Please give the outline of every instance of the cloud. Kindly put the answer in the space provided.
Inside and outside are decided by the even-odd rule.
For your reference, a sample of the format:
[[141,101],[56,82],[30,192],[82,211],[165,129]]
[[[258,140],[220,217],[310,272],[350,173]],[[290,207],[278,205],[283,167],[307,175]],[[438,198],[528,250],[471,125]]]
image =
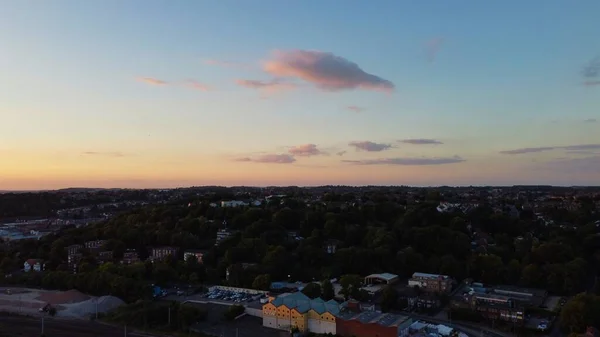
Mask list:
[[361,107],[355,106],[348,106],[347,109],[354,112],[359,113],[365,111],[366,109]]
[[247,157],[237,158],[233,161],[242,162],[266,163],[289,164],[294,163],[296,160],[292,155],[286,154],[267,154],[259,156],[253,158]]
[[342,162],[358,165],[390,165],[413,166],[441,165],[458,163],[467,161],[459,156],[454,156],[452,157],[435,157],[431,158],[421,157],[405,157],[389,158],[385,158],[370,160],[343,160]]
[[165,81],[160,79],[149,77],[141,77],[137,79],[139,80],[138,81],[148,84],[153,85],[165,85],[169,83]]
[[439,38],[434,38],[426,42],[425,47],[425,51],[427,55],[427,59],[430,63],[434,62],[434,61],[444,42],[443,38],[437,37]]
[[443,142],[433,139],[404,139],[406,140],[401,140],[400,142],[408,144],[419,145],[436,145],[443,144]]
[[89,151],[85,151],[87,152],[83,152],[82,155],[91,156],[96,156],[115,157],[123,157],[127,156],[123,153],[121,152],[105,152]]
[[378,152],[385,150],[386,150],[392,147],[390,144],[378,143],[373,142],[369,141],[361,141],[359,142],[350,142],[348,145],[355,148],[358,151]]
[[240,86],[252,89],[260,90],[268,94],[272,94],[283,91],[295,89],[297,86],[296,84],[283,81],[280,79],[273,79],[269,81],[252,80],[244,79],[239,79],[235,82]]
[[587,86],[595,86],[600,85],[600,81],[586,81],[582,83],[584,84],[582,85]]
[[578,151],[581,150],[589,150],[600,149],[600,144],[581,144],[577,145],[561,146],[537,147],[525,148],[516,149],[512,150],[500,151],[501,154],[515,155],[520,154],[534,153],[541,152],[556,150]]
[[289,149],[289,153],[295,156],[307,156],[305,157],[325,154],[325,153],[319,150],[315,144],[302,144],[304,145],[295,146]]
[[586,64],[583,69],[582,72],[583,77],[589,79],[594,79],[599,77],[600,75],[600,56],[598,56]]
[[327,52],[300,50],[290,50],[288,51],[275,51],[272,55],[271,59],[264,63],[263,68],[266,72],[278,77],[287,77],[300,79],[310,83],[323,90],[330,91],[337,91],[357,89],[376,90],[390,92],[394,90],[394,84],[389,81],[375,75],[368,73],[363,70],[356,64],[346,59]]
[[342,156],[348,152],[346,151],[340,151],[335,154],[338,156]]
[[194,80],[189,80],[185,82],[185,84],[186,86],[193,89],[203,91],[207,91],[211,90],[211,87],[205,84],[198,82]]
[[584,123],[594,123],[598,122],[598,120],[594,118],[592,118],[584,120]]

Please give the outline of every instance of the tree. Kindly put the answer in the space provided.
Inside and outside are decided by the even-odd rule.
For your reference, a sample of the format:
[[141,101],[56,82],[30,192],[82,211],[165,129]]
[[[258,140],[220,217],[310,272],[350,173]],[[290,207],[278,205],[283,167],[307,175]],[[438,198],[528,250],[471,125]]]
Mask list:
[[307,284],[302,290],[302,294],[303,292],[304,294],[312,299],[316,298],[321,296],[321,288],[320,284],[312,282],[312,283]]
[[340,293],[344,295],[345,299],[347,300],[351,297],[357,298],[361,297],[360,291],[361,287],[362,279],[359,275],[352,274],[343,275],[340,279],[341,290]]
[[327,301],[332,299],[335,297],[335,293],[334,288],[330,280],[328,279],[327,279],[321,282],[321,295],[322,299],[326,300]]
[[566,303],[562,309],[559,320],[562,327],[569,330],[571,332],[583,332],[587,326],[596,326],[600,325],[600,296],[582,293],[573,297]]
[[382,292],[381,299],[381,308],[383,312],[387,312],[394,308],[395,308],[398,298],[398,294],[396,290],[392,287],[388,285],[389,286],[386,286]]
[[263,290],[266,291],[270,289],[271,282],[271,278],[269,274],[262,274],[257,276],[256,277],[252,284],[252,288],[259,290]]

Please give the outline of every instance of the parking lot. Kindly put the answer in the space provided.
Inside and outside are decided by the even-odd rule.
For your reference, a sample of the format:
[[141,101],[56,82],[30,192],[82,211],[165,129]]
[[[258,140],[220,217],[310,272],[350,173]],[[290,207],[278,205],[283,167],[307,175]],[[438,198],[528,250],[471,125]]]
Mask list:
[[264,295],[260,294],[252,294],[245,292],[241,292],[231,291],[225,290],[215,289],[201,296],[202,298],[210,300],[217,300],[241,304],[244,304],[253,302],[265,297]]

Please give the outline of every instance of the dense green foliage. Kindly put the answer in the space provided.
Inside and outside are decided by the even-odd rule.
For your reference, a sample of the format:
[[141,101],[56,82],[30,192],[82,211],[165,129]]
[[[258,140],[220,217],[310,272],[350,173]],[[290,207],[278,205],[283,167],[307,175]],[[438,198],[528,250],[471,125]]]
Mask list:
[[[176,282],[223,283],[226,269],[230,275],[228,285],[252,287],[257,276],[268,274],[271,281],[288,279],[310,281],[345,275],[365,275],[377,272],[389,272],[405,277],[416,271],[445,274],[460,280],[466,277],[482,282],[516,284],[531,287],[543,287],[556,294],[569,294],[582,290],[593,275],[599,262],[600,237],[593,222],[600,217],[588,201],[583,200],[580,207],[571,211],[549,208],[545,211],[559,220],[549,227],[537,220],[530,209],[522,210],[517,218],[502,211],[508,203],[520,206],[520,200],[500,201],[495,205],[484,203],[466,213],[439,213],[436,208],[441,195],[423,188],[409,198],[401,194],[372,192],[361,195],[326,193],[319,202],[306,203],[301,189],[294,197],[274,200],[260,207],[214,208],[209,203],[223,198],[214,194],[185,201],[190,203],[143,207],[120,215],[104,223],[86,228],[69,230],[57,236],[46,237],[39,241],[25,241],[4,253],[0,260],[0,268],[8,272],[27,258],[40,258],[46,260],[48,270],[65,270],[65,246],[90,240],[109,239],[106,249],[114,250],[115,259],[119,259],[125,249],[137,249],[142,259],[147,257],[149,247],[167,245],[179,247],[181,254],[170,261],[149,266],[128,268],[122,267],[102,272],[128,278],[131,273],[144,274],[144,279],[159,283]],[[203,266],[186,266],[181,255],[187,249],[206,249]],[[229,229],[240,231],[218,246],[214,246],[215,236],[225,219]],[[80,267],[84,273],[94,271],[98,263],[89,254]],[[486,244],[473,246],[474,232],[486,234]],[[332,243],[336,245],[335,254],[327,254],[325,246]],[[300,236],[302,240],[291,238],[290,231]],[[266,283],[264,277],[258,287],[264,289]]]
[[565,305],[560,314],[560,323],[563,328],[571,332],[583,332],[588,326],[596,327],[600,326],[600,296],[582,293],[575,296],[569,301]]

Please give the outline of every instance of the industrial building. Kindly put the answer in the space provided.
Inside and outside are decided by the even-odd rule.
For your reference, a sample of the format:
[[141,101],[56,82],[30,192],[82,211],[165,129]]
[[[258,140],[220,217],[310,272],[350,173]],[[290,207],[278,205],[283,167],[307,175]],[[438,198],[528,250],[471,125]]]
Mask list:
[[326,301],[319,298],[315,299],[311,299],[301,292],[281,294],[275,298],[270,297],[268,303],[264,304],[262,308],[263,314],[263,326],[283,330],[289,330],[296,328],[302,332],[311,332],[321,334],[336,334],[336,316],[339,312],[340,308],[340,304],[334,300]]
[[528,308],[539,308],[544,302],[548,294],[545,290],[522,288],[510,286],[485,286],[481,283],[471,283],[466,285],[453,296],[450,303],[452,309],[468,309],[476,312],[486,319],[506,321],[519,325],[525,324],[525,313]]
[[336,322],[336,331],[338,335],[345,337],[401,337],[408,336],[409,328],[412,323],[412,319],[406,316],[386,313],[381,313],[373,311],[355,312],[348,310],[343,310],[337,315]]
[[449,276],[443,275],[414,272],[410,280],[408,282],[408,286],[417,286],[421,289],[426,292],[443,293],[447,293],[451,292],[452,288],[453,280]]
[[348,301],[341,304],[333,300],[325,301],[319,298],[311,299],[300,292],[282,294],[276,297],[269,297],[269,301],[262,306],[263,326],[288,331],[297,329],[301,332],[310,332],[320,334],[326,334],[339,335],[345,337],[402,337],[407,336],[412,320],[406,316],[382,313],[370,310],[355,301]]

